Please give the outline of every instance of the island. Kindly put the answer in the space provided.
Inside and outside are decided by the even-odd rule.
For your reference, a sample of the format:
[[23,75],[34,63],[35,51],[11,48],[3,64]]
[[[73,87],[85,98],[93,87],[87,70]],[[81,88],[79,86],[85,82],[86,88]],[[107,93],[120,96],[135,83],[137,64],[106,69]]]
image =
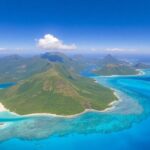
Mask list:
[[138,63],[133,66],[137,69],[150,69],[150,64],[147,64],[139,62],[140,63]]
[[129,63],[128,62],[116,59],[116,58],[109,54],[110,55],[105,56],[100,62],[98,67],[96,68],[98,69],[93,70],[94,73],[100,75],[108,76],[115,75],[134,75],[139,74],[139,71],[135,68]]
[[[40,113],[47,113],[66,116],[69,115],[73,115],[78,114],[83,112],[87,109],[92,109],[100,111],[104,110],[109,107],[112,102],[117,100],[118,98],[114,95],[114,91],[101,85],[102,84],[97,83],[92,79],[85,77],[81,76],[76,70],[75,66],[76,66],[74,61],[66,56],[58,54],[45,54],[40,57],[36,57],[26,60],[23,58],[13,57],[9,58],[9,62],[14,62],[18,66],[10,70],[11,72],[10,77],[8,74],[6,78],[13,81],[16,81],[16,85],[10,87],[2,90],[0,90],[0,102],[9,110],[18,114],[22,115]],[[33,60],[37,63],[34,69]],[[1,80],[4,81],[7,79],[3,76],[3,79],[1,76]],[[8,66],[12,64],[5,63]],[[5,68],[4,66],[1,68]],[[19,75],[18,70],[20,73]],[[38,63],[39,67],[37,65]]]

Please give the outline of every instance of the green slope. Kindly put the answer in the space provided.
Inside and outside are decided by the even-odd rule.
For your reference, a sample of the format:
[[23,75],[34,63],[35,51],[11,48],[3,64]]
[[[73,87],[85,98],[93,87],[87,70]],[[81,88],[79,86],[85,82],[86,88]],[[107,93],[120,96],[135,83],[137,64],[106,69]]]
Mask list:
[[62,64],[66,66],[68,68],[77,71],[75,72],[80,72],[85,66],[84,64],[76,61],[72,59],[61,53],[46,53],[40,56],[28,57],[23,57],[16,55],[12,55],[1,58],[0,59],[0,83],[7,82],[16,82],[27,78],[37,73],[40,73],[46,71],[51,68],[52,64],[55,63]]
[[16,55],[11,55],[6,57],[0,58],[0,83],[5,82],[15,82],[26,78],[29,77],[34,74],[42,72],[47,70],[51,67],[51,63],[48,60],[40,58],[39,56],[31,57],[27,57],[27,58]]
[[117,59],[111,55],[108,55],[104,57],[100,62],[100,64],[97,69],[93,71],[95,73],[101,75],[107,75],[105,76],[112,75],[133,75],[138,74],[138,71],[130,64],[128,62]]
[[118,65],[111,64],[103,66],[101,69],[95,71],[96,74],[103,75],[133,75],[138,74],[138,71],[137,71],[133,68],[129,66],[123,65]]
[[150,68],[150,64],[140,63],[138,63],[133,66],[137,69],[149,69]]
[[82,112],[87,108],[90,109],[90,108],[98,110],[102,110],[106,108],[110,102],[117,99],[113,94],[111,90],[100,85],[94,82],[93,80],[81,77],[72,70],[65,67],[65,65],[53,63],[52,67],[48,70],[44,72],[36,74],[25,80],[19,82],[17,85],[4,90],[1,90],[0,95],[0,100],[4,105],[7,108],[19,114],[43,113],[51,113],[65,115],[70,115]]

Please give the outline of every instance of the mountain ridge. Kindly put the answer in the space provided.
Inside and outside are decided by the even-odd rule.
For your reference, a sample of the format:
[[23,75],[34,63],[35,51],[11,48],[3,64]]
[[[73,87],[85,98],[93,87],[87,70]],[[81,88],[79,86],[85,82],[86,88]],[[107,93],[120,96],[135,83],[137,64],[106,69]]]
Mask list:
[[97,69],[93,71],[95,73],[99,75],[109,76],[112,75],[135,75],[139,73],[136,69],[127,62],[117,59],[111,55],[109,54],[105,56],[101,61],[101,65],[97,67]]
[[7,108],[11,111],[15,112],[22,115],[24,114],[39,113],[49,113],[61,115],[71,115],[83,112],[85,109],[89,109],[102,110],[108,107],[110,103],[118,98],[113,94],[113,91],[101,85],[96,83],[91,79],[82,77],[73,70],[67,68],[64,64],[60,64],[54,63],[51,68],[44,72],[39,73],[35,74],[24,80],[22,80],[16,85],[4,90],[0,90],[0,102]]

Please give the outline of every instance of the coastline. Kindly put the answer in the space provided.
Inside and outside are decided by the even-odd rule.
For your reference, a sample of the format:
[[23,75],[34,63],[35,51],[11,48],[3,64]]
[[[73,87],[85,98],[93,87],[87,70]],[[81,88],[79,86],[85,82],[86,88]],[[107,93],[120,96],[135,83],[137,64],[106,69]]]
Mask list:
[[106,113],[114,109],[119,102],[121,101],[120,97],[117,93],[117,92],[116,90],[115,92],[113,88],[114,93],[114,94],[118,99],[119,100],[115,100],[109,103],[108,106],[108,107],[103,110],[90,109],[86,109],[82,112],[77,114],[71,115],[60,115],[48,113],[36,113],[24,115],[20,115],[23,116],[27,117],[36,116],[49,116],[56,117],[67,118],[71,118],[69,119],[77,117],[86,113],[93,112],[102,113]]
[[[109,112],[114,109],[115,109],[116,105],[122,101],[120,96],[119,95],[117,90],[112,88],[110,88],[113,92],[113,93],[118,99],[113,101],[109,103],[107,108],[103,110],[99,111],[101,110],[90,109],[86,109],[82,112],[77,114],[71,115],[60,115],[49,113],[35,113],[23,115],[20,115],[14,112],[11,112],[9,109],[5,108],[5,107],[1,102],[0,105],[0,112],[8,111],[9,112],[17,116],[29,117],[36,116],[48,116],[55,117],[68,118],[72,118],[77,117],[86,113],[91,112],[95,112],[104,113]],[[102,77],[111,77],[126,76],[137,76],[141,75],[140,76],[145,74],[145,72],[143,70],[139,69],[138,68],[139,73],[136,75],[120,75],[104,76],[99,76]],[[98,83],[99,82],[95,79],[94,78],[94,82]]]
[[145,75],[145,72],[141,69],[135,69],[140,72],[137,74],[139,75],[142,76],[140,75]]
[[109,78],[114,77],[129,77],[127,76],[132,77],[145,75],[145,72],[141,69],[137,69],[135,70],[139,72],[138,73],[133,75],[101,75],[103,76],[99,75],[98,77],[111,77]]
[[[13,112],[8,109],[1,103],[0,104],[0,112],[7,112],[5,111],[9,112],[14,115],[18,117],[20,116],[23,117],[27,117],[42,116],[49,116],[53,117],[66,118],[74,118],[89,112],[93,112],[104,113],[108,112],[112,110],[116,107],[116,103],[117,104],[121,101],[120,98],[120,97],[115,89],[109,88],[112,89],[113,93],[117,98],[117,100],[115,100],[109,103],[107,108],[106,108],[103,110],[89,109],[85,109],[83,112],[71,115],[60,115],[49,113],[35,113],[23,115],[20,115],[15,112]],[[98,83],[97,79],[96,81],[95,79],[94,82]]]
[[[21,115],[24,116],[50,116],[57,117],[68,118],[72,118],[77,117],[86,113],[91,112],[105,113],[110,112],[110,111],[115,109],[116,105],[122,101],[121,97],[119,95],[117,90],[109,87],[113,92],[113,93],[117,98],[117,100],[115,100],[109,103],[107,108],[104,108],[106,109],[99,111],[101,110],[90,109],[86,109],[82,112],[77,114],[71,115],[60,115],[48,113],[36,113],[25,115]],[[100,77],[112,77],[127,76],[134,76],[132,77],[136,76],[140,76],[145,75],[145,72],[141,69],[135,69],[140,73],[133,75],[119,75],[103,76]],[[99,83],[98,82],[95,78],[94,81],[95,83]]]
[[1,102],[0,104],[0,112],[2,112],[7,111],[7,110]]
[[1,108],[0,106],[0,112],[6,112],[6,111],[11,113],[17,116],[26,117],[41,116],[49,116],[53,117],[66,118],[74,118],[89,112],[93,112],[104,113],[108,112],[114,109],[116,105],[117,104],[121,101],[119,99],[120,99],[117,93],[117,91],[112,90],[114,91],[114,95],[118,98],[118,100],[115,100],[109,103],[107,108],[103,110],[99,111],[101,110],[91,109],[86,109],[82,112],[77,114],[69,115],[60,115],[49,113],[35,113],[23,115],[20,115],[15,112],[13,112],[8,109],[1,103],[0,104]]

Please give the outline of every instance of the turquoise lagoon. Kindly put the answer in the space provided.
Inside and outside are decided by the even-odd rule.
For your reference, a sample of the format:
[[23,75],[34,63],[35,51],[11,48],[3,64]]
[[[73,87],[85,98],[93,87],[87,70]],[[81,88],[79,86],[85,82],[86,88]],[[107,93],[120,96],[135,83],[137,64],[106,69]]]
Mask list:
[[[114,89],[120,98],[120,102],[115,104],[115,108],[107,112],[89,112],[74,118],[65,118],[49,116],[18,116],[9,112],[0,113],[0,123],[3,123],[4,125],[0,127],[0,150],[65,150],[75,150],[79,149],[84,150],[138,150],[146,150],[150,149],[150,82],[150,70],[145,70],[145,75],[139,76],[121,76],[105,77],[93,76],[93,78],[104,85]],[[5,88],[4,85],[0,85],[0,88]]]

